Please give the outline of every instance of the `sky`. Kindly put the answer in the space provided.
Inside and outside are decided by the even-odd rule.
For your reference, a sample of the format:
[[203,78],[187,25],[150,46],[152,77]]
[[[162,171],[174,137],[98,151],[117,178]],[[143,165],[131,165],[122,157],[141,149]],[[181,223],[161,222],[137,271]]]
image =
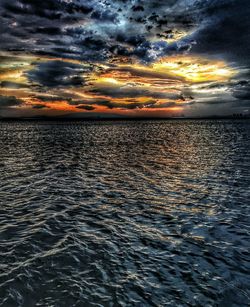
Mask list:
[[24,117],[53,116],[81,118],[104,117],[152,117],[205,116],[241,114],[250,114],[250,17],[250,0],[82,0],[0,0],[0,117]]

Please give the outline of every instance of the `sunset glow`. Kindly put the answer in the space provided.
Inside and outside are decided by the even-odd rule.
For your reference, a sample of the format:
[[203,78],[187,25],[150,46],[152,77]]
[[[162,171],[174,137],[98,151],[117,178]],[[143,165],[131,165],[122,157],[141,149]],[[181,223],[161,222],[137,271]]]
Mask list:
[[[67,87],[61,86],[47,89],[46,93],[40,93],[39,87],[39,83],[30,79],[29,74],[36,71],[36,66],[48,64],[56,60],[52,58],[30,58],[27,62],[20,54],[18,57],[18,66],[15,57],[11,57],[0,75],[0,79],[3,85],[0,90],[0,95],[9,96],[14,96],[23,100],[18,107],[42,112],[53,113],[53,111],[78,112],[107,112],[117,114],[129,114],[137,115],[148,113],[157,114],[169,112],[170,114],[183,111],[188,107],[194,98],[190,95],[185,94],[185,88],[193,84],[201,83],[222,82],[226,82],[236,74],[235,70],[222,61],[211,60],[200,57],[184,56],[178,56],[163,58],[159,61],[148,65],[143,65],[137,62],[129,64],[108,64],[104,65],[96,63],[95,69],[78,74],[76,77],[84,78],[86,81],[81,85]],[[78,61],[70,60],[57,59],[55,63],[63,63],[73,65],[77,65],[79,72],[81,68],[89,67],[87,62],[83,63]],[[67,77],[65,77],[64,82],[67,82]]]
[[[216,114],[232,114],[237,110],[247,112],[248,86],[244,77],[248,70],[243,55],[239,60],[236,55],[247,52],[247,47],[235,47],[230,36],[230,42],[224,47],[214,46],[214,53],[212,49],[214,39],[216,45],[219,40],[215,37],[221,35],[227,41],[226,33],[220,32],[219,16],[215,34],[209,18],[205,16],[203,10],[195,1],[157,2],[146,2],[142,5],[132,5],[127,7],[122,1],[100,1],[94,5],[91,0],[88,5],[80,0],[78,4],[73,1],[56,1],[51,4],[54,9],[58,6],[58,10],[52,21],[47,15],[51,8],[44,2],[41,15],[37,13],[33,0],[17,0],[13,5],[0,4],[0,15],[2,10],[5,28],[0,53],[0,107],[0,116],[53,116],[59,113],[69,117],[71,113],[80,117],[104,113],[112,116],[133,114],[133,116],[180,116]],[[206,42],[206,27],[213,33],[211,41]],[[31,26],[28,16],[33,20]],[[239,51],[233,53],[234,47]]]

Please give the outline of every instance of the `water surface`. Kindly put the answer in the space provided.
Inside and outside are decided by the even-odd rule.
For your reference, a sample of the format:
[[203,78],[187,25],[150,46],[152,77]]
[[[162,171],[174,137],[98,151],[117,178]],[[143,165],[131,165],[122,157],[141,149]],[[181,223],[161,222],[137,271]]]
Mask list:
[[219,121],[177,120],[171,121],[67,122],[0,122],[0,129],[0,297],[0,306],[43,306],[191,306],[249,306],[250,301],[249,278],[249,247],[250,129],[250,121],[223,120]]

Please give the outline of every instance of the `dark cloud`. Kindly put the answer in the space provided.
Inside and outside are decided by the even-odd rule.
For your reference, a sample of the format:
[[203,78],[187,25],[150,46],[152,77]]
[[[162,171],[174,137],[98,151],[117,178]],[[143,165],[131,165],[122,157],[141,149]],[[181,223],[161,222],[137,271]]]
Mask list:
[[[110,109],[132,110],[139,109],[147,108],[148,109],[153,109],[168,108],[177,106],[181,106],[181,104],[173,101],[169,101],[159,104],[156,99],[151,99],[146,102],[142,103],[141,102],[133,101],[125,103],[122,103],[114,101],[108,101],[108,100],[100,102],[97,102],[96,105],[100,105],[105,106]],[[79,107],[83,108],[85,107],[81,106]]]
[[88,110],[86,111],[91,111],[95,110],[95,107],[90,105],[80,105],[75,108],[81,109]]
[[[109,100],[98,100],[93,104],[106,107],[109,109],[122,109],[126,110],[141,109],[147,107],[148,107],[152,108],[156,102],[152,100],[152,101],[145,103],[135,102],[121,103]],[[90,105],[80,105],[75,108],[89,110],[93,110],[96,108]]]
[[55,19],[59,19],[68,14],[72,15],[77,13],[86,14],[90,13],[93,9],[90,7],[83,4],[65,1],[55,0],[50,0],[42,1],[38,2],[34,0],[22,0],[11,2],[3,0],[3,6],[7,11],[15,14],[28,15],[36,15],[40,17]]
[[[96,108],[92,105],[99,106],[103,106],[108,108],[109,109],[127,109],[134,110],[132,109],[152,108],[157,108],[156,103],[157,105],[157,100],[155,99],[149,99],[147,102],[143,103],[139,102],[134,99],[129,99],[125,100],[128,102],[124,103],[118,102],[117,101],[113,101],[110,99],[98,99],[94,98],[96,99],[82,100],[76,100],[72,99],[67,102],[71,105],[76,105],[76,108],[81,109],[89,110],[93,110]],[[165,105],[168,106],[166,107],[175,105],[175,103],[173,102],[169,102]]]
[[66,99],[65,97],[59,96],[48,96],[40,95],[36,95],[31,98],[37,99],[43,102],[50,102],[61,101],[65,100],[67,101],[71,99]]
[[136,68],[129,66],[115,67],[115,66],[111,68],[106,70],[106,72],[114,72],[118,71],[121,72],[128,73],[132,76],[135,77],[150,78],[161,79],[165,81],[169,81],[169,82],[178,80],[184,82],[184,78],[175,76],[162,72],[152,71],[141,68]]
[[[161,41],[160,35],[173,29],[185,29],[193,23],[191,15],[178,4],[181,0],[163,2],[161,1],[148,1],[142,4],[140,0],[130,1],[99,1],[95,0],[83,1],[48,0],[39,2],[32,0],[7,1],[3,0],[0,4],[0,14],[3,18],[1,30],[2,34],[1,44],[3,50],[21,50],[37,54],[70,58],[76,58],[84,61],[88,60],[96,62],[110,59],[115,56],[122,56],[135,57],[144,62],[150,62],[163,55],[181,50],[176,47],[174,48]],[[168,10],[173,7],[173,12]],[[182,17],[185,10],[185,18]]]
[[132,8],[133,11],[135,12],[144,11],[144,7],[140,5],[136,5],[138,6],[134,5]]
[[0,82],[0,87],[4,88],[17,89],[25,88],[29,87],[25,84],[16,82],[7,81],[4,81]]
[[250,46],[249,42],[250,38],[250,21],[249,17],[250,13],[250,4],[248,0],[234,1],[208,1],[206,6],[203,7],[203,20],[202,25],[193,36],[197,43],[193,48],[193,52],[201,53],[206,55],[223,56],[223,58],[231,61],[243,63],[249,62]]
[[114,23],[118,21],[117,18],[118,17],[117,13],[114,13],[108,10],[103,10],[105,11],[95,11],[91,14],[91,18],[95,20],[106,22],[109,22]]
[[234,84],[234,85],[232,89],[232,93],[235,98],[242,100],[248,100],[250,107],[250,84],[248,80],[241,80]]
[[30,33],[39,34],[45,34],[50,36],[53,35],[58,35],[62,34],[62,30],[58,27],[54,27],[52,26],[50,27],[40,27],[34,28],[30,30],[32,32]]
[[[184,53],[190,51],[217,54],[224,54],[231,58],[245,59],[249,53],[249,31],[245,30],[249,28],[249,12],[250,6],[248,0],[236,1],[223,0],[189,1],[180,0],[164,1],[159,0],[142,2],[138,0],[130,1],[102,1],[90,0],[87,5],[83,0],[76,1],[50,0],[43,1],[27,0],[11,1],[3,0],[0,5],[0,14],[3,18],[1,29],[3,36],[1,40],[3,50],[25,50],[30,52],[50,55],[77,58],[82,60],[103,61],[114,56],[125,56],[136,57],[143,61],[148,62],[152,61],[159,57],[174,53]],[[190,31],[195,33],[173,43],[168,42],[169,39],[174,39],[176,34],[182,31]],[[57,42],[50,39],[54,36],[58,37]],[[22,40],[26,40],[25,47]],[[167,39],[167,43],[162,41]]]
[[59,61],[50,61],[46,62],[37,64],[37,68],[33,70],[27,72],[27,76],[29,80],[33,83],[37,83],[41,86],[50,87],[61,87],[80,86],[85,83],[85,78],[80,75],[88,73],[92,70],[91,66],[85,67],[81,65]]
[[17,98],[13,96],[0,96],[0,109],[11,107],[19,106],[23,104],[23,101],[22,100]]
[[106,96],[114,98],[127,98],[148,97],[152,97],[156,99],[180,99],[182,95],[178,94],[169,92],[158,92],[154,91],[141,87],[133,87],[129,86],[125,87],[111,87],[100,86],[95,88],[90,89],[90,92],[101,96]]
[[37,105],[32,105],[32,108],[35,109],[39,109],[50,108],[48,106],[40,104],[35,104]]

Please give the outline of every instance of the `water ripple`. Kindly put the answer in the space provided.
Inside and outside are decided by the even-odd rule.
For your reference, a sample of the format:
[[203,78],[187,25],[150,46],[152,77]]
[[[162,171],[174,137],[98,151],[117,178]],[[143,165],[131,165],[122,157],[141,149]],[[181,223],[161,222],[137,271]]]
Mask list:
[[249,246],[249,209],[250,121],[175,121],[67,122],[0,122],[0,172],[1,177],[0,196],[0,306],[208,306],[249,306],[250,300],[249,277],[250,261]]

